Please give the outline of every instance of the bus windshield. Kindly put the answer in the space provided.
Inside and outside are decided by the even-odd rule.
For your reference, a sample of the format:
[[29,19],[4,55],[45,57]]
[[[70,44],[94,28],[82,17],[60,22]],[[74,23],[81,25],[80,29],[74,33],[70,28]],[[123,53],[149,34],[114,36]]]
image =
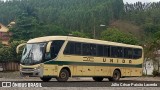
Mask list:
[[37,43],[33,44],[26,44],[26,46],[23,51],[21,60],[21,64],[26,65],[31,65],[41,63],[43,55],[45,48],[46,43]]

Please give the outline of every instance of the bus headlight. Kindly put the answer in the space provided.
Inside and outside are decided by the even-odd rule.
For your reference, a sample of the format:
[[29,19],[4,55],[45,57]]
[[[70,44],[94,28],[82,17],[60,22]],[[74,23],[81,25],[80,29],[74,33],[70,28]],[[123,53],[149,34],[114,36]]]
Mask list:
[[35,70],[40,69],[40,66],[34,68]]

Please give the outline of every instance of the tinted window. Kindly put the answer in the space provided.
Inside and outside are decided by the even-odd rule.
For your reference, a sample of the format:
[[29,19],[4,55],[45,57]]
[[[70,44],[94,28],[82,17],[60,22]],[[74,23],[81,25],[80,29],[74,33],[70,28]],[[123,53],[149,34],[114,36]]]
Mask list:
[[74,54],[75,52],[75,43],[73,42],[68,42],[66,47],[64,51],[64,54]]
[[117,53],[117,47],[111,46],[111,57],[117,57],[118,56]]
[[[99,45],[86,43],[74,42],[68,42],[66,47],[64,51],[64,54],[73,54],[77,55],[92,56],[108,57],[119,58],[125,58],[132,59],[132,58],[136,59],[141,57],[142,55],[142,50],[140,49],[135,49],[124,47],[126,48],[122,47],[111,46],[103,45]],[[57,52],[59,52],[58,50]]]
[[117,57],[122,58],[123,56],[123,48],[121,47],[117,47]]
[[59,40],[55,41],[52,42],[50,50],[51,56],[52,59],[56,57],[57,57],[58,54],[64,42],[65,41]]
[[68,42],[68,43],[64,51],[64,54],[69,54],[82,55],[89,55],[96,56],[96,48],[97,50],[96,44],[89,44],[85,43],[73,42]]
[[83,51],[82,55],[90,55],[90,44],[83,43],[82,46]]
[[104,56],[109,57],[110,57],[110,46],[104,46]]
[[133,55],[133,50],[130,48],[124,48],[124,58],[128,58],[131,59]]
[[96,56],[96,53],[97,49],[95,44],[90,44],[90,55],[92,56]]
[[81,55],[82,50],[81,47],[81,43],[75,43],[75,54],[77,55]]
[[134,49],[133,52],[133,58],[136,59],[143,57],[142,56],[142,50],[140,49]]
[[103,45],[97,45],[97,56],[103,56]]

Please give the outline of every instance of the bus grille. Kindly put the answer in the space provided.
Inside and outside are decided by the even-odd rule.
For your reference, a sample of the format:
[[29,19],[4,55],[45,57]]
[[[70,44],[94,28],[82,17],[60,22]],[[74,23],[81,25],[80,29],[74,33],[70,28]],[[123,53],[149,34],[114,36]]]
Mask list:
[[22,68],[22,71],[34,71],[34,69],[32,68]]
[[32,76],[34,74],[32,73],[22,73],[23,75],[28,76]]

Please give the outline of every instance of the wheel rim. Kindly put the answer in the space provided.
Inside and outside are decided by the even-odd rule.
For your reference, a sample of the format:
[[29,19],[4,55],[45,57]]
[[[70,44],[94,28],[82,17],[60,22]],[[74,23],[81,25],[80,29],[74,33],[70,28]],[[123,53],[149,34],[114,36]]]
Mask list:
[[118,79],[119,77],[118,73],[115,73],[113,76],[113,78]]
[[66,78],[66,73],[64,72],[61,73],[61,78]]

